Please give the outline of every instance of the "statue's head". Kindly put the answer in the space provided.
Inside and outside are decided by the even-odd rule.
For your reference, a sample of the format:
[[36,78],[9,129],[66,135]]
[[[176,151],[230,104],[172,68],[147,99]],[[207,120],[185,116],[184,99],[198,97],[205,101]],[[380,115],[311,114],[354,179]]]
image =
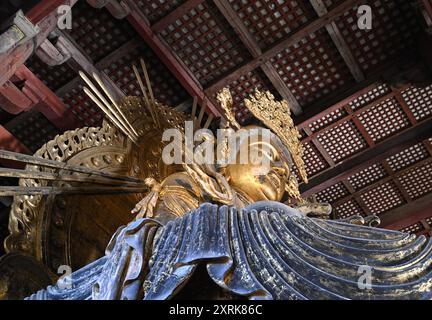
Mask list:
[[230,154],[231,161],[223,168],[223,172],[229,183],[233,187],[241,191],[253,201],[269,200],[274,201],[281,201],[287,187],[291,173],[291,167],[292,161],[288,150],[282,143],[278,137],[267,129],[256,127],[246,127],[236,132],[236,141],[235,148],[231,147]]
[[[232,186],[242,191],[254,201],[267,200],[280,201],[287,190],[289,198],[298,201],[302,201],[298,188],[298,182],[296,177],[292,172],[292,165],[295,164],[299,177],[307,184],[307,177],[303,158],[303,149],[299,140],[300,135],[291,118],[289,104],[285,101],[276,101],[271,93],[257,91],[244,101],[246,108],[266,127],[246,127],[242,128],[236,120],[232,110],[233,101],[229,90],[225,88],[219,92],[217,98],[225,112],[226,122],[224,126],[238,131],[236,133],[246,130],[248,139],[239,138],[240,142],[236,150],[230,150],[231,156],[235,156],[236,160],[234,164],[232,162],[224,168],[224,174]],[[246,162],[240,160],[242,148],[247,146],[251,153],[255,152],[268,157],[268,170],[263,173],[259,174],[262,168],[262,162]],[[267,131],[265,135],[256,132],[262,132]]]

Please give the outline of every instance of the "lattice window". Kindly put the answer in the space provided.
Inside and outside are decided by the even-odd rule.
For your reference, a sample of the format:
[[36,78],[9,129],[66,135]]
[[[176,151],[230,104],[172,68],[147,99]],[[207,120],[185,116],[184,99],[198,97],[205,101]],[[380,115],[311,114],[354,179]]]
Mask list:
[[411,87],[403,92],[402,95],[408,106],[412,112],[415,118],[420,121],[429,117],[432,115],[432,85],[423,88],[419,87]]
[[316,18],[316,14],[309,1],[294,1],[288,0],[272,1],[260,0],[256,1],[246,0],[241,1],[235,0],[229,0],[230,4],[249,31],[253,36],[262,49],[267,48],[279,40],[287,37],[287,35],[295,31],[307,23]]
[[364,94],[355,99],[348,104],[353,110],[355,110],[364,106],[391,92],[391,91],[390,87],[386,84],[381,84]]
[[144,58],[149,74],[150,80],[155,97],[158,101],[169,106],[174,107],[188,99],[190,97],[178,81],[160,61],[150,48],[141,43],[140,45],[126,54],[119,58],[113,63],[105,67],[104,70],[115,83],[121,89],[128,95],[142,96],[142,93],[133,71],[132,66],[133,64],[137,65],[143,80],[144,77],[141,71],[140,62],[140,58]]
[[347,201],[334,207],[333,209],[335,213],[337,219],[344,219],[352,216],[359,215],[364,215],[364,213],[360,206],[358,204],[354,199],[351,199]]
[[92,7],[85,1],[79,1],[73,8],[72,30],[68,31],[80,47],[96,62],[118,48],[132,38],[137,36],[126,19],[119,20],[114,18],[106,9],[97,9]]
[[329,166],[321,154],[312,143],[303,143],[304,151],[304,159],[306,167],[306,171],[309,177],[314,175],[319,172],[325,169]]
[[365,72],[370,71],[374,71],[374,68],[390,61],[410,50],[415,44],[416,35],[421,31],[421,24],[412,5],[411,1],[401,0],[365,0],[363,4],[367,4],[371,6],[373,15],[372,26],[372,30],[360,30],[357,25],[357,6],[340,17],[336,21],[339,28],[347,43],[358,62],[360,66]]
[[95,127],[100,126],[102,122],[104,115],[102,111],[97,107],[83,91],[83,82],[78,80],[72,88],[69,91],[65,93],[60,97],[66,105],[66,106],[72,110],[72,111],[82,123],[84,126]]
[[352,176],[348,178],[349,183],[351,184],[356,191],[361,189],[378,181],[388,175],[387,173],[381,164],[374,164],[367,168],[360,171]]
[[432,162],[428,162],[419,167],[414,168],[404,173],[400,176],[398,178],[404,188],[412,199],[416,199],[428,193],[432,192]]
[[170,25],[165,29],[161,31],[161,35],[181,59],[186,64],[203,86],[207,85],[210,81],[215,80],[250,58],[250,55],[232,29],[229,29],[229,25],[214,5],[215,4],[205,2],[200,4]]
[[391,182],[387,182],[376,187],[362,194],[361,198],[367,206],[370,212],[374,214],[379,214],[388,211],[401,205],[405,202],[397,187]]
[[317,136],[318,141],[322,144],[334,162],[338,162],[366,148],[367,144],[361,134],[352,122],[350,121],[341,124]]
[[260,69],[250,72],[229,84],[229,88],[233,98],[233,110],[235,114],[236,118],[240,124],[246,123],[248,119],[252,117],[252,116],[248,109],[244,105],[244,98],[246,98],[251,94],[257,89],[263,91],[269,90],[276,98],[280,98],[277,92],[272,85],[265,75],[262,73]]
[[347,112],[342,108],[340,108],[333,111],[312,123],[309,126],[312,132],[318,131],[324,128],[342,118],[347,115]]
[[376,142],[382,141],[389,136],[409,126],[410,123],[408,118],[399,105],[395,98],[390,98],[362,113],[358,117],[358,118],[372,139]]
[[154,23],[170,13],[170,12],[174,10],[185,1],[183,0],[137,0],[137,4],[143,12],[145,16],[146,16],[150,23]]
[[35,55],[26,61],[26,66],[48,87],[52,90],[55,91],[65,85],[70,81],[77,75],[66,63],[56,66],[48,66],[43,62]]
[[276,68],[279,74],[300,104],[303,106],[339,89],[354,81],[350,72],[325,29],[320,30],[305,37],[298,43],[278,53],[271,61]]
[[412,146],[388,158],[387,161],[389,165],[393,171],[399,171],[424,159],[429,156],[429,154],[425,147],[421,142],[417,144]]
[[407,233],[414,234],[424,229],[421,223],[419,221],[418,223],[411,225],[400,230],[402,232]]
[[36,152],[42,145],[55,137],[60,131],[41,113],[35,110],[30,110],[30,111],[21,113],[21,114],[4,126],[10,132],[32,152]]
[[331,203],[336,201],[350,194],[346,187],[342,183],[338,183],[336,184],[331,186],[323,190],[316,194],[317,201]]

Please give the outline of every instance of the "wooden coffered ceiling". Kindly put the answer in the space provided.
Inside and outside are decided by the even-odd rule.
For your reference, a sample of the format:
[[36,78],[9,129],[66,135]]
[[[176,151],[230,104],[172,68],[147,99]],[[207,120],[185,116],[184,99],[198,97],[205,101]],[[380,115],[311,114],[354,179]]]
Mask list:
[[[356,214],[379,214],[383,227],[428,234],[431,226],[432,162],[432,40],[430,34],[432,19],[431,0],[301,0],[77,0],[64,1],[40,1],[24,13],[41,30],[26,47],[22,44],[0,55],[5,63],[0,66],[0,100],[1,112],[0,143],[2,148],[29,153],[68,128],[99,125],[103,116],[82,91],[83,84],[77,74],[79,70],[100,72],[118,96],[140,94],[131,67],[142,56],[147,62],[156,98],[167,105],[187,110],[194,95],[207,106],[207,114],[221,115],[214,95],[223,87],[229,87],[233,95],[237,120],[244,124],[254,121],[241,101],[256,88],[269,91],[279,98],[288,99],[295,120],[301,132],[310,184],[300,186],[304,196],[316,195],[317,200],[331,203],[334,208],[334,218],[344,218]],[[72,4],[73,30],[58,30],[49,17],[56,14],[57,5]],[[363,4],[370,5],[373,15],[372,30],[360,30],[357,25],[357,7]]]

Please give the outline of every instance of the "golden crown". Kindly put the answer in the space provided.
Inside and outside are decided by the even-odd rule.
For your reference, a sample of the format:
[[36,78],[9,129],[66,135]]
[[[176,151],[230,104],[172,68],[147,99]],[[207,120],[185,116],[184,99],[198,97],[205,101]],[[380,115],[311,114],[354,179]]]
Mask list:
[[[269,91],[263,92],[256,90],[254,94],[244,100],[245,105],[257,119],[261,121],[280,138],[291,154],[292,158],[303,181],[307,184],[308,180],[303,157],[304,151],[299,139],[301,136],[292,119],[289,106],[287,101],[275,101],[274,97]],[[227,121],[227,125],[239,129],[240,126],[235,119],[232,109],[232,98],[229,89],[225,88],[218,93],[217,98],[219,102],[224,110]]]

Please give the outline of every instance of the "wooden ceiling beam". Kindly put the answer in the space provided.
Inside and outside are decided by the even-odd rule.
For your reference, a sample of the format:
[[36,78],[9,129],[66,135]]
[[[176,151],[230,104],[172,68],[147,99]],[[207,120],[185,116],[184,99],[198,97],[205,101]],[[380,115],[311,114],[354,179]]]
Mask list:
[[395,230],[400,230],[407,227],[415,224],[419,222],[424,219],[432,217],[432,192],[414,201],[390,211],[379,216],[381,220],[380,228]]
[[39,111],[57,128],[62,131],[74,129],[80,126],[80,123],[74,114],[66,106],[60,98],[50,89],[30,70],[26,66],[22,65],[18,69],[15,74],[24,84],[22,91],[27,97],[33,97],[34,107]]
[[[334,21],[329,22],[325,27],[328,33],[336,47],[346,64],[354,78],[358,82],[365,80],[364,74],[344,38],[338,27]],[[328,14],[328,10],[323,0],[309,0],[315,11],[319,17],[321,17]]]
[[71,58],[67,62],[70,67],[76,72],[83,71],[89,74],[95,73],[99,75],[104,82],[110,89],[115,98],[119,100],[125,96],[124,92],[116,85],[112,79],[101,70],[98,69],[93,62],[90,57],[87,56],[73,38],[67,34],[59,30],[55,30],[55,33],[58,37],[57,43],[59,44],[70,54]]
[[[98,70],[100,76],[112,85],[118,94],[118,98],[121,98],[125,96],[123,92],[109,77],[103,70],[107,67],[111,65],[116,62],[126,54],[133,50],[139,46],[139,39],[132,39],[120,46],[120,47],[103,58],[93,65],[93,63],[79,48],[75,48],[79,54],[76,54],[77,60],[69,64],[75,71],[86,70],[82,68],[90,66],[91,70]],[[82,81],[81,77],[77,75],[77,76],[57,90],[56,91],[57,96],[62,97],[76,87],[78,83]],[[76,43],[71,41],[69,45],[77,46]]]
[[206,105],[208,111],[216,117],[220,117],[224,114],[218,105],[213,102],[213,95],[207,95],[198,81],[195,77],[179,58],[172,52],[166,44],[151,28],[146,18],[142,13],[140,9],[134,1],[128,0],[123,0],[122,4],[127,6],[130,12],[129,16],[127,18],[128,20],[145,42],[146,42],[165,65],[173,74],[191,96],[196,96],[201,106],[202,105]]
[[428,26],[432,26],[432,1],[430,0],[421,0],[422,4],[423,2],[425,13],[425,19]]
[[[23,32],[16,26],[11,28],[1,35],[9,39],[1,39],[1,42],[5,43],[14,39],[10,44],[10,49],[4,52],[0,53],[0,86],[2,86],[33,53],[47,38],[50,33],[56,28],[59,15],[56,8],[61,4],[66,4],[72,7],[78,0],[71,0],[55,1],[54,5],[52,1],[44,0],[37,5],[34,9],[29,11],[30,19],[36,23],[35,25],[31,26],[31,22],[27,19],[29,25],[27,29],[33,29],[33,34],[22,36]],[[13,32],[21,35],[17,38],[14,38]]]
[[319,100],[314,104],[309,106],[302,115],[294,119],[296,126],[301,129],[330,113],[345,106],[356,99],[369,92],[380,85],[387,84],[399,87],[405,87],[406,84],[414,84],[418,83],[425,84],[431,81],[427,79],[428,75],[425,69],[425,65],[419,61],[414,62],[404,59],[401,60],[393,61],[388,63],[386,68],[381,69],[368,76],[368,78],[361,82],[351,86],[346,90],[341,90],[331,97],[325,100]]
[[62,5],[69,5],[71,4],[67,2],[69,1],[59,0],[42,0],[32,8],[26,13],[27,18],[34,24],[37,24],[46,18],[46,17],[54,12],[56,12],[58,7]]
[[291,46],[297,43],[307,36],[314,32],[315,32],[324,27],[343,14],[355,6],[365,1],[360,0],[348,0],[343,2],[331,10],[326,14],[316,19],[305,26],[274,45],[269,49],[265,51],[258,57],[254,58],[228,74],[217,80],[207,87],[205,91],[211,95],[221,88],[231,83],[240,77],[262,65],[273,57],[278,53],[286,48]]
[[323,171],[310,179],[308,184],[301,184],[300,189],[303,196],[307,197],[341,181],[351,176],[355,173],[387,158],[392,155],[401,151],[413,144],[420,142],[432,136],[432,117],[398,133],[368,149],[338,164],[334,167]]
[[[363,126],[357,118],[357,116],[366,111],[376,106],[385,101],[394,97],[399,91],[393,91],[373,101],[354,111],[346,104],[340,108],[344,108],[347,112],[347,114],[336,121],[323,128],[312,133],[300,141],[304,143],[316,138],[319,135],[337,126],[350,120],[353,120],[354,123],[359,130],[366,141],[371,147],[374,143],[367,133]],[[298,128],[306,130],[307,126],[303,125],[299,125]],[[407,88],[409,86],[407,85],[400,88],[401,91]]]
[[[254,59],[262,55],[262,51],[259,45],[238,16],[236,12],[232,8],[229,2],[224,0],[213,0],[218,9],[237,34],[246,48],[247,48]],[[285,82],[283,81],[275,67],[268,61],[261,65],[262,70],[277,91],[278,91],[282,98],[288,101],[291,110],[296,116],[303,112],[299,103]]]
[[[0,125],[0,150],[5,150],[20,153],[26,154],[30,154],[30,150],[22,143],[11,133],[4,127]],[[16,169],[21,169],[25,166],[16,162],[2,159],[0,159],[0,164],[3,166]]]
[[[416,168],[421,166],[426,165],[432,161],[431,157],[427,157],[429,158],[424,159],[409,166],[395,173],[391,168],[384,168],[388,175],[382,179],[377,181],[362,188],[332,203],[333,206],[338,206],[348,201],[352,198],[356,196],[360,196],[365,193],[376,188],[381,185],[391,181],[398,181],[398,178],[403,175]],[[413,200],[408,195],[408,200],[405,202],[410,202]]]
[[184,15],[200,4],[204,2],[204,0],[189,0],[185,1],[175,9],[165,16],[156,22],[151,25],[152,32],[159,33]]
[[1,108],[11,114],[15,115],[32,107],[34,103],[30,98],[26,95],[12,82],[8,80],[0,89],[0,102]]

